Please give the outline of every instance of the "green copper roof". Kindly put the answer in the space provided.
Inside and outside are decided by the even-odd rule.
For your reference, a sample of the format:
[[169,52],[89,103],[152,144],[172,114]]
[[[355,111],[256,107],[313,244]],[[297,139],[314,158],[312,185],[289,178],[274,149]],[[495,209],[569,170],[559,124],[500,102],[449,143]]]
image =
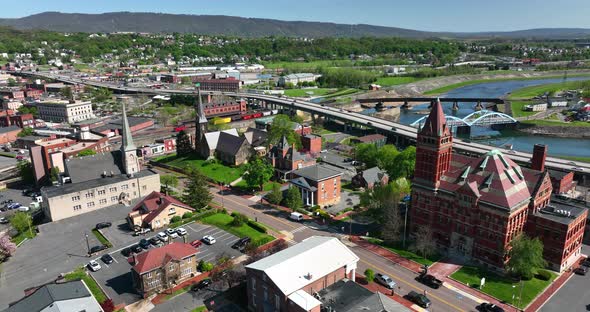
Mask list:
[[501,155],[502,153],[501,151],[497,149],[494,149],[492,150],[487,153],[486,152],[486,156],[488,156]]

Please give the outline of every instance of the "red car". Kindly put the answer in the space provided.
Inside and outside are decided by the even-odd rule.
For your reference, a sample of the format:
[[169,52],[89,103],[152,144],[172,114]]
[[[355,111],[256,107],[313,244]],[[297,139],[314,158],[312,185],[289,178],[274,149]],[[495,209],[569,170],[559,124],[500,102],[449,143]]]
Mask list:
[[193,241],[189,244],[195,248],[197,248],[202,245],[202,242],[199,240],[195,240]]

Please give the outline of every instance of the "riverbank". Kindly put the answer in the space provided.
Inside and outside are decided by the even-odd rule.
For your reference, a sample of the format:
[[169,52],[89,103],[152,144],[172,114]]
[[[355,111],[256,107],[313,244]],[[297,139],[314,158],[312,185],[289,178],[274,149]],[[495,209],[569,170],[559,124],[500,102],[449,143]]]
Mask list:
[[517,130],[530,135],[543,136],[549,136],[563,138],[571,138],[590,139],[590,123],[585,123],[588,125],[577,124],[579,125],[562,125],[565,123],[540,120],[521,121],[522,126]]
[[[530,80],[552,78],[559,78],[563,77],[563,71],[546,71],[542,72],[528,71],[522,72],[512,72],[504,73],[500,72],[488,74],[470,75],[460,75],[430,78],[407,84],[400,85],[392,87],[390,90],[401,96],[435,95],[445,93],[458,88],[470,85],[482,83],[515,80]],[[569,77],[590,76],[590,70],[571,70],[567,72]]]

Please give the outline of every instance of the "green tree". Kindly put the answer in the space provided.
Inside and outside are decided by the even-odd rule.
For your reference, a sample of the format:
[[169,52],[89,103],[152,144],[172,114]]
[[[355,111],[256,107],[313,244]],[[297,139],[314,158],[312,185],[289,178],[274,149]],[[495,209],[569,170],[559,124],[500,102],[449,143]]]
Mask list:
[[12,218],[10,218],[10,223],[14,229],[16,229],[19,233],[23,233],[29,230],[32,223],[31,215],[27,213],[23,212],[18,212],[14,214]]
[[193,151],[193,149],[190,140],[188,136],[184,130],[182,130],[178,132],[176,140],[177,156],[182,157],[190,155]]
[[32,107],[22,106],[17,109],[17,111],[21,114],[31,114],[36,118],[40,117],[39,116],[38,112],[36,107]]
[[300,137],[297,133],[293,131],[294,124],[291,120],[289,116],[281,114],[276,115],[272,122],[267,138],[267,144],[277,144],[281,140],[283,136],[286,137],[289,144],[295,144],[297,148],[301,148],[301,142]]
[[34,184],[35,180],[33,170],[32,164],[30,162],[26,161],[20,161],[16,164],[23,182],[26,184]]
[[377,163],[378,167],[387,171],[388,171],[388,168],[392,168],[396,164],[397,158],[400,153],[394,145],[385,145],[378,150],[377,155]]
[[510,242],[509,260],[506,266],[508,271],[524,280],[530,280],[538,270],[546,266],[546,262],[543,258],[543,243],[537,238],[530,238],[524,234],[520,234]]
[[303,206],[303,202],[300,191],[297,187],[290,187],[287,191],[284,200],[286,207],[287,207],[294,211],[297,209],[301,208]]
[[416,149],[413,145],[405,149],[396,157],[395,161],[391,167],[386,169],[391,179],[395,179],[403,177],[408,178],[412,177],[414,172],[416,159]]
[[271,164],[261,158],[257,158],[245,165],[246,172],[243,177],[249,187],[258,187],[262,191],[264,183],[268,182],[274,173],[274,169]]
[[86,149],[78,153],[77,157],[89,156],[96,155],[96,151],[92,149]]
[[55,167],[52,167],[50,171],[50,178],[51,182],[57,182],[58,180],[60,171],[59,168]]
[[360,143],[355,148],[355,159],[363,163],[366,168],[370,168],[374,167],[378,165],[379,151],[375,144],[369,143]]
[[19,137],[23,137],[33,135],[34,133],[34,132],[33,128],[29,127],[24,127],[18,134],[17,136]]
[[175,188],[177,187],[179,182],[177,176],[171,174],[169,175],[161,175],[160,178],[161,184],[164,185],[164,189],[166,194],[168,194],[169,188],[170,187]]
[[183,197],[183,201],[187,204],[195,209],[199,210],[205,208],[209,203],[212,199],[212,195],[209,191],[205,176],[196,169],[190,169],[188,173],[188,182],[185,188]]
[[64,98],[71,99],[73,98],[73,95],[71,87],[67,86],[60,89],[60,93]]
[[272,203],[273,204],[277,205],[281,203],[283,199],[283,193],[281,190],[281,185],[278,183],[272,183],[272,188],[268,195],[267,196],[268,201]]
[[13,87],[17,85],[17,83],[15,79],[13,78],[8,78],[7,83],[9,87]]
[[373,270],[369,268],[364,271],[365,278],[368,284],[374,281],[375,274]]

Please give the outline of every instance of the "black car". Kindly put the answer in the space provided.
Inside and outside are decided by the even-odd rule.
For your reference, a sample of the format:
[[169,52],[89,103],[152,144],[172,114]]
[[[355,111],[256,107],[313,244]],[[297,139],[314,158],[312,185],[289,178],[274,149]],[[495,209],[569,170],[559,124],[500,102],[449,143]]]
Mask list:
[[143,248],[139,245],[135,245],[131,247],[132,251],[135,253],[139,253],[143,251]]
[[150,246],[150,242],[146,239],[141,239],[139,243],[139,247],[140,246],[145,249],[148,249]]
[[107,247],[103,245],[98,245],[100,246],[93,246],[90,250],[90,252],[91,254],[99,252],[103,250],[107,249]]
[[443,282],[432,275],[428,274],[423,274],[418,277],[418,280],[424,284],[436,289],[440,288],[441,285],[442,287]]
[[581,266],[577,268],[574,271],[575,274],[581,275],[585,276],[586,275],[588,271],[588,267],[586,266]]
[[248,243],[250,243],[251,239],[250,237],[245,237],[240,239],[231,246],[234,249],[243,250]]
[[113,263],[114,260],[110,254],[104,254],[101,258],[101,259],[105,264],[109,264]]
[[151,237],[153,238],[149,239],[149,241],[152,245],[156,246],[160,244],[160,239],[157,237]]
[[130,247],[128,248],[124,248],[121,252],[123,256],[128,257],[130,256],[132,252],[132,248]]
[[425,295],[421,294],[418,293],[414,291],[410,291],[406,297],[407,299],[421,307],[426,309],[431,305],[431,301]]
[[191,289],[193,290],[191,291],[198,291],[202,289],[206,288],[211,284],[211,280],[209,279],[203,279],[198,283],[193,285]]
[[107,228],[113,225],[112,224],[111,222],[99,222],[101,223],[97,223],[95,227],[96,229],[100,229]]
[[504,309],[494,304],[488,303],[483,303],[479,306],[479,310],[482,312],[504,312]]
[[590,267],[590,259],[586,258],[581,264],[581,265],[586,267]]

